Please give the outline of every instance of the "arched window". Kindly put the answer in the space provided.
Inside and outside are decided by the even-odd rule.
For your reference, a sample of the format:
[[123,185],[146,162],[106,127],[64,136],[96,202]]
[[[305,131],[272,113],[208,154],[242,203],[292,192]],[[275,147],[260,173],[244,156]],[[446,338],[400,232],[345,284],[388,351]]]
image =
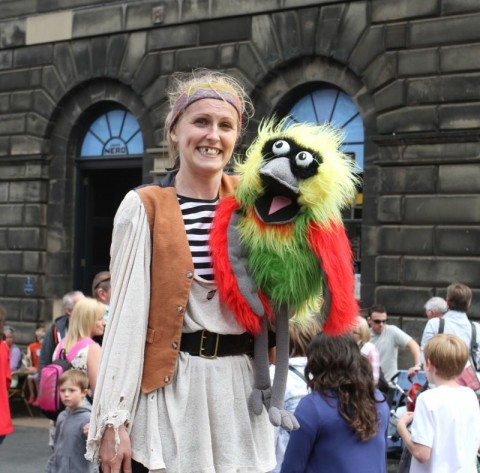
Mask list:
[[96,119],[90,126],[83,140],[81,147],[80,157],[118,157],[144,154],[144,149],[143,138],[139,124],[133,114],[123,109],[116,109],[107,112]]
[[290,116],[287,127],[289,122],[305,122],[319,124],[330,123],[335,127],[343,130],[345,134],[342,150],[349,155],[355,160],[358,172],[363,172],[364,150],[364,133],[362,120],[358,109],[351,97],[340,89],[336,87],[325,84],[322,88],[312,91],[305,95],[297,101],[287,114]]

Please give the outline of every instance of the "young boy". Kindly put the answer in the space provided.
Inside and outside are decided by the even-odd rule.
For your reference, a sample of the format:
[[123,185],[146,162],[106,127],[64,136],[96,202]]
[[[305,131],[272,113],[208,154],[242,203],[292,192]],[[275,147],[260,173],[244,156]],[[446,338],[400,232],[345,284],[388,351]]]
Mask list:
[[[408,449],[412,454],[410,473],[425,473],[476,472],[476,456],[480,443],[480,412],[478,400],[474,391],[457,383],[456,379],[462,372],[468,359],[468,347],[459,337],[449,334],[441,334],[432,337],[425,347],[425,370],[429,383],[435,385],[434,389],[428,390],[418,396],[414,413],[405,413],[398,421],[397,429]],[[410,435],[407,427],[412,422]]]
[[88,391],[88,378],[84,372],[76,369],[69,369],[60,378],[60,397],[66,408],[57,418],[54,448],[53,453],[46,466],[45,473],[92,473],[96,471],[94,465],[85,459],[86,445],[86,436],[84,432],[84,426],[89,423],[91,410],[90,404],[84,401]]

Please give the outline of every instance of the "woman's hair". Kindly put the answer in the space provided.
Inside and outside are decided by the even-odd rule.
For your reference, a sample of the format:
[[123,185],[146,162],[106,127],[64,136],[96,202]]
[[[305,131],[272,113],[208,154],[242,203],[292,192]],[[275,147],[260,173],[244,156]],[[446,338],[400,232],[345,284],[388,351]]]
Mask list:
[[437,334],[428,341],[424,349],[424,353],[425,359],[431,362],[435,368],[439,376],[447,380],[457,378],[462,372],[467,362],[469,354],[467,346],[464,341],[455,335],[449,334]]
[[100,316],[104,314],[105,310],[104,304],[94,298],[86,297],[76,303],[70,318],[68,330],[63,348],[67,351],[71,349],[80,339],[92,336],[96,323]]
[[364,317],[360,316],[357,316],[357,323],[354,329],[358,335],[360,344],[364,344],[370,341],[371,336],[368,324]]
[[289,326],[290,351],[289,356],[291,357],[305,357],[307,352],[307,348],[313,337],[321,331],[321,324],[316,317],[311,317],[306,320],[300,321],[296,319],[289,319]]
[[[164,132],[168,146],[169,156],[172,162],[176,159],[178,154],[176,145],[171,138],[170,131],[181,116],[183,112],[193,101],[188,99],[197,93],[197,99],[199,90],[205,90],[209,92],[216,91],[220,91],[217,95],[219,99],[222,99],[232,104],[240,115],[239,120],[241,127],[239,131],[239,137],[246,128],[249,120],[254,115],[254,108],[251,100],[246,93],[242,85],[234,78],[222,72],[199,68],[189,73],[184,73],[180,72],[172,74],[167,91],[169,103],[169,110],[166,116]],[[232,98],[236,105],[233,105],[232,100],[224,98],[224,93]],[[212,98],[207,95],[205,98]]]
[[331,337],[322,333],[315,336],[307,350],[308,360],[305,369],[305,376],[311,389],[318,392],[328,403],[331,399],[338,399],[338,412],[363,442],[375,436],[378,429],[379,420],[377,412],[374,385],[372,381],[372,369],[368,358],[361,355],[359,348],[351,335]]
[[449,309],[462,312],[466,312],[469,308],[471,303],[472,297],[472,293],[471,289],[467,286],[463,284],[459,283],[454,283],[448,286],[447,291],[446,299],[448,304]]

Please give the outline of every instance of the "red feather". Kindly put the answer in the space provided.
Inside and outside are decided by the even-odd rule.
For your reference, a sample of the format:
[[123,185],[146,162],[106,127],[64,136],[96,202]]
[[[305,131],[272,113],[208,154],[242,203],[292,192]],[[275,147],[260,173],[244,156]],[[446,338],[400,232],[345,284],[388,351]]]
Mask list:
[[331,222],[330,228],[320,227],[316,224],[311,225],[308,230],[307,237],[311,248],[320,262],[327,279],[328,288],[330,293],[330,309],[327,320],[323,326],[323,331],[327,334],[333,336],[341,335],[351,331],[355,324],[359,309],[354,296],[354,282],[352,253],[349,241],[342,224]]
[[[236,277],[232,270],[229,258],[228,249],[228,227],[232,214],[237,210],[239,206],[234,196],[230,196],[223,199],[217,207],[210,234],[210,248],[213,266],[219,295],[221,302],[227,305],[234,315],[238,323],[253,335],[258,335],[261,331],[260,317],[252,311],[251,307],[241,293],[239,289]],[[267,315],[272,315],[267,300],[264,295],[259,292],[259,296]]]

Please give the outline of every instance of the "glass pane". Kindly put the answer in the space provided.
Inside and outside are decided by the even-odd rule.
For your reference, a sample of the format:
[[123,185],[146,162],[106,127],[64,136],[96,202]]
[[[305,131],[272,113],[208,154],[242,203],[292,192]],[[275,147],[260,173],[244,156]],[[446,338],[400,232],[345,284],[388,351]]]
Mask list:
[[315,123],[321,124],[330,122],[332,113],[337,99],[338,91],[334,89],[328,88],[324,88],[326,89],[318,90],[312,93],[312,99],[315,105],[316,115],[318,117],[318,121]]
[[298,122],[314,123],[318,123],[317,118],[315,114],[315,110],[312,102],[310,94],[305,96],[297,102],[291,110],[289,114]]
[[333,113],[332,120],[332,124],[339,128],[343,128],[353,117],[359,113],[356,106],[353,101],[348,95],[344,93],[340,93]]
[[86,134],[82,144],[80,156],[85,157],[98,156],[123,156],[143,154],[144,150],[143,137],[139,124],[135,117],[130,113],[124,110],[112,110],[102,115],[95,120]]

